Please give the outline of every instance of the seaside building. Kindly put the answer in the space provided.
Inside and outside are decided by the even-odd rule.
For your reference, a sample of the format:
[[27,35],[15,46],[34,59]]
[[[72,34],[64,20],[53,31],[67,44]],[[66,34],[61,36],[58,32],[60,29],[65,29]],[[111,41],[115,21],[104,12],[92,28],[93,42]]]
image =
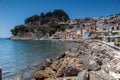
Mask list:
[[[104,17],[94,18],[86,17],[82,19],[71,19],[66,22],[61,22],[58,24],[68,24],[74,27],[72,28],[68,28],[63,32],[57,32],[54,34],[54,38],[61,39],[78,39],[87,38],[89,34],[89,38],[91,34],[92,39],[93,38],[99,38],[103,40],[106,40],[107,42],[108,38],[119,37],[120,39],[120,16],[119,14],[117,15],[112,15]],[[87,34],[87,37],[86,36]]]
[[57,32],[51,36],[54,36],[51,38],[56,39],[61,39],[62,36],[61,35],[62,32]]
[[66,23],[70,25],[78,24],[76,23],[78,22],[74,19],[71,19],[66,22]]
[[105,39],[102,40],[106,40],[106,41],[110,39],[112,39],[109,41],[114,41],[117,36],[117,38],[120,37],[119,34],[120,36],[120,26],[119,22],[120,20],[119,15],[112,15],[105,17],[99,19],[99,20],[96,24],[98,33],[100,34],[98,35]]

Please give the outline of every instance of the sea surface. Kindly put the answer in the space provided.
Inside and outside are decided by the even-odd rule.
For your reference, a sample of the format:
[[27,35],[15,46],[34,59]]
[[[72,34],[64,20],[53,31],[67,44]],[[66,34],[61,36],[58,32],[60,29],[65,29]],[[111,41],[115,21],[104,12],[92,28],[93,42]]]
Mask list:
[[79,45],[76,43],[65,42],[57,40],[56,41],[48,40],[17,40],[1,39],[0,40],[0,66],[2,69],[2,74],[3,80],[31,80],[34,72],[39,69],[41,62],[43,62],[46,58],[50,58],[55,59],[57,55],[71,48],[76,47]]

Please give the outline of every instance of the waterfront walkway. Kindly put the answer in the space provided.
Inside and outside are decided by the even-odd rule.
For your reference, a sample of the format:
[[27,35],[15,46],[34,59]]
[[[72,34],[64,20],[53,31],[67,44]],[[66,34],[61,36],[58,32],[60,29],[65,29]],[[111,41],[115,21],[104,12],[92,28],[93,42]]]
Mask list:
[[115,46],[114,43],[115,42],[110,42],[102,41],[103,43],[108,45],[113,48],[119,51],[120,51],[120,47]]

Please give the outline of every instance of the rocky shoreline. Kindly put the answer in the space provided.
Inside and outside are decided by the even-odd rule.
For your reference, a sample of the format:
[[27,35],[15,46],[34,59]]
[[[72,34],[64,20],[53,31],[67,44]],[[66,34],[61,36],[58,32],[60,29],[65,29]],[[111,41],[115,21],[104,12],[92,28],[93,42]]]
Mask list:
[[50,39],[49,36],[37,37],[35,36],[37,35],[32,35],[34,36],[13,36],[9,37],[9,39],[14,40],[49,40]]
[[102,43],[101,41],[95,40],[85,40],[84,43],[80,43],[78,47],[76,48],[70,49],[70,50],[63,53],[56,58],[58,59],[54,61],[51,59],[46,59],[42,64],[39,70],[34,73],[34,76],[35,80],[79,80],[77,79],[84,80],[119,80],[120,78],[120,52],[112,48],[107,45]]
[[23,37],[13,36],[8,39],[15,40],[32,40],[32,38],[30,37]]

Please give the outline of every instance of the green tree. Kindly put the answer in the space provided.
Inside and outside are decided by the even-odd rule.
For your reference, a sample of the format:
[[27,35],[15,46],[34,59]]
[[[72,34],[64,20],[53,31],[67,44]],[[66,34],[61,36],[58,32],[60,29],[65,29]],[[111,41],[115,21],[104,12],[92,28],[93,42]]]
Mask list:
[[89,21],[93,18],[89,17],[85,17],[84,19],[85,21]]
[[11,29],[12,34],[16,36],[17,35],[22,35],[23,34],[27,31],[25,26],[23,25],[18,25],[17,27],[16,25],[14,29]]
[[39,16],[38,15],[34,15],[25,19],[25,24],[35,24],[37,20],[38,22],[39,20]]
[[62,10],[56,10],[54,11],[53,12],[53,16],[57,19],[59,20],[57,21],[67,22],[65,21],[69,20],[69,16],[66,14],[68,13],[66,13]]
[[40,14],[40,20],[39,20],[41,25],[43,25],[45,22],[45,16],[43,12]]
[[54,10],[53,12],[49,12],[45,13],[41,12],[43,13],[40,13],[40,15],[34,15],[25,19],[25,21],[24,19],[25,25],[18,25],[14,27],[16,28],[12,29],[11,30],[12,34],[15,36],[21,36],[26,34],[30,32],[30,33],[34,33],[36,34],[38,32],[41,34],[45,35],[46,33],[50,33],[51,36],[53,34],[57,31],[64,31],[67,27],[68,25],[63,24],[65,25],[58,24],[58,22],[65,22],[70,19],[69,18],[69,17],[67,13],[62,10]]
[[52,15],[53,17],[52,12],[47,12],[45,15],[45,17],[52,17]]

